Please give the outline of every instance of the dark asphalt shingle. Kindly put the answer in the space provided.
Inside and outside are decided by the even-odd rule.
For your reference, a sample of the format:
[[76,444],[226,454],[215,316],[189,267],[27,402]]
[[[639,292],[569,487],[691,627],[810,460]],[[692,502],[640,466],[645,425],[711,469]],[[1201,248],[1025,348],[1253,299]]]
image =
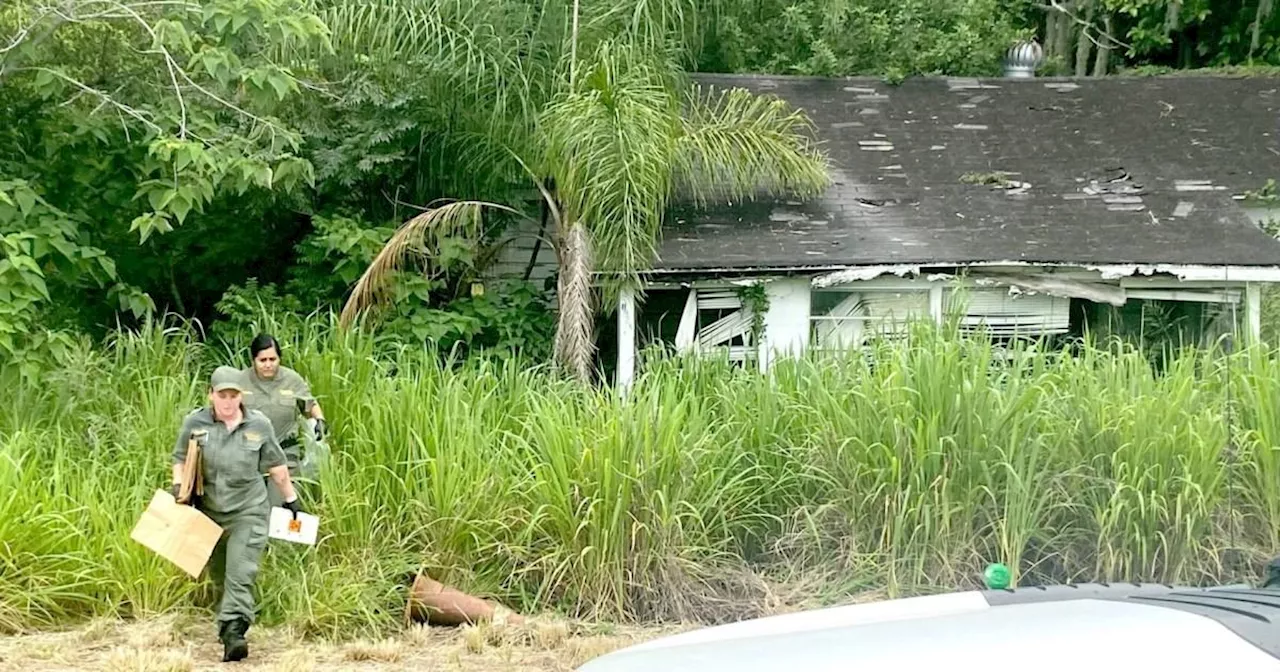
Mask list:
[[[876,80],[699,75],[702,84],[740,87],[778,95],[809,113],[834,164],[835,184],[821,197],[805,203],[759,202],[697,210],[673,209],[659,249],[658,269],[782,268],[900,263],[956,264],[1012,260],[1028,262],[1280,265],[1280,245],[1253,225],[1232,196],[1280,179],[1280,79],[1203,77],[1117,78],[1094,80],[991,80],[914,79],[895,87]],[[962,182],[962,177],[1001,171],[1031,186],[1020,194]]]

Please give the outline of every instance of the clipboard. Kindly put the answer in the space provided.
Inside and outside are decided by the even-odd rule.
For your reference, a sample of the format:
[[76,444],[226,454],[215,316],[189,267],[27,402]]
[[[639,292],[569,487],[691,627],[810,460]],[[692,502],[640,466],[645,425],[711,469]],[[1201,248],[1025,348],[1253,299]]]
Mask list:
[[182,485],[177,499],[178,503],[185,504],[190,503],[193,496],[203,496],[204,492],[203,483],[203,471],[201,467],[202,452],[201,448],[205,434],[202,430],[192,434],[188,441],[187,453],[183,465],[183,476]]
[[292,512],[281,507],[271,507],[268,531],[268,537],[296,543],[314,546],[317,538],[319,521],[317,516],[303,512],[299,512],[295,521]]

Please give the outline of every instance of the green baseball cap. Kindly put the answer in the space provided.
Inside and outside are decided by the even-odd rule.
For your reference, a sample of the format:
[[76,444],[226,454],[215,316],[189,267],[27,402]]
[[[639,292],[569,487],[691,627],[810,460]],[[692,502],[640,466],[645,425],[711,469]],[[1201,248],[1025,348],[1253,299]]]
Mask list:
[[214,391],[218,392],[226,390],[234,390],[240,392],[244,392],[245,388],[242,372],[232,367],[226,366],[219,366],[213,373],[211,377],[211,385]]

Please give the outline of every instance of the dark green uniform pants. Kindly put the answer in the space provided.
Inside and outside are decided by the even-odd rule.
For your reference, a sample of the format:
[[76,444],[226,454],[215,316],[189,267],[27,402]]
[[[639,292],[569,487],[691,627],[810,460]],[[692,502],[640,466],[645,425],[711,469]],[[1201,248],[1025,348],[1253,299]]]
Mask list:
[[[302,477],[300,470],[304,446],[295,436],[283,441],[282,446],[286,455],[286,461],[296,496],[301,500],[312,501],[312,496],[318,492],[318,484],[314,481]],[[268,499],[270,507],[279,507],[283,505],[284,499],[282,493],[268,474],[264,478],[268,491]]]
[[[298,437],[288,437],[281,444],[286,456],[286,462],[296,492],[300,488],[299,478],[299,467],[303,446]],[[269,506],[278,507],[283,504],[284,499],[282,494],[270,476],[264,476],[268,490]]]
[[255,621],[256,603],[254,587],[259,568],[259,561],[268,539],[269,505],[264,502],[261,506],[246,510],[226,513],[204,511],[208,516],[225,530],[214,550],[210,562],[210,577],[219,588],[221,596],[217,612],[217,621],[221,623],[241,618],[251,624]]

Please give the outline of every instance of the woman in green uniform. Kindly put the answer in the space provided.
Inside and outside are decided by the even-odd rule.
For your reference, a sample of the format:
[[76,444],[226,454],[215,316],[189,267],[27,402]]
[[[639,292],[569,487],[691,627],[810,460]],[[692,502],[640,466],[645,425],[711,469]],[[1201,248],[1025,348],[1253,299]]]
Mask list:
[[216,618],[224,648],[224,661],[243,660],[248,654],[246,634],[256,615],[256,602],[253,590],[262,552],[267,542],[270,510],[267,488],[261,474],[267,473],[285,497],[283,505],[296,518],[300,509],[282,450],[265,415],[245,408],[242,402],[246,386],[243,373],[232,367],[220,366],[212,374],[209,392],[210,407],[195,410],[184,418],[172,455],[173,492],[176,498],[181,491],[189,440],[194,438],[200,450],[199,466],[204,493],[190,502],[225,530],[211,556],[210,576],[222,591]]
[[[243,371],[248,385],[245,401],[246,408],[262,412],[270,421],[276,438],[284,451],[291,476],[297,478],[302,449],[298,419],[300,414],[316,420],[316,441],[322,440],[326,429],[324,417],[321,407],[312,395],[308,384],[296,371],[281,364],[281,347],[273,336],[261,333],[250,344],[252,366]],[[280,494],[273,488],[270,494],[273,506],[280,501]]]

